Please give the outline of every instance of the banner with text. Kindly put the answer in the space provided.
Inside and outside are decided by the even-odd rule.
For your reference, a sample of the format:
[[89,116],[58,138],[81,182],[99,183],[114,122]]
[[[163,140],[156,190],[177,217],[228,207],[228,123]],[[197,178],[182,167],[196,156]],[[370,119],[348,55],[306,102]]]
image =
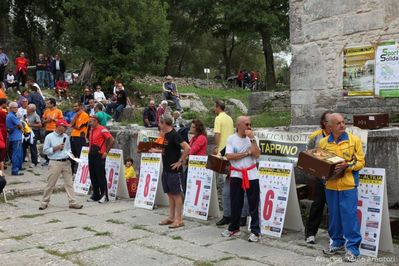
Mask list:
[[154,141],[159,137],[159,133],[161,133],[157,130],[155,129],[153,130],[141,130],[138,132],[137,143],[138,146],[139,142],[150,142]]
[[77,171],[75,175],[74,184],[74,190],[76,193],[83,194],[88,194],[91,185],[91,181],[89,177],[88,155],[89,148],[87,147],[82,147],[81,153],[80,156],[80,161],[78,165]]
[[375,94],[384,97],[399,97],[399,44],[395,43],[390,44],[378,46],[376,53],[375,74]]
[[184,203],[184,207],[183,212],[184,216],[201,219],[202,220],[207,220],[209,211],[211,196],[212,189],[212,185],[213,171],[206,168],[207,160],[207,156],[197,156],[189,155],[189,161],[187,179],[187,185]]
[[139,182],[136,195],[135,202],[135,207],[139,207],[152,210],[155,203],[158,185],[161,173],[161,153],[142,153],[141,156],[140,173]]

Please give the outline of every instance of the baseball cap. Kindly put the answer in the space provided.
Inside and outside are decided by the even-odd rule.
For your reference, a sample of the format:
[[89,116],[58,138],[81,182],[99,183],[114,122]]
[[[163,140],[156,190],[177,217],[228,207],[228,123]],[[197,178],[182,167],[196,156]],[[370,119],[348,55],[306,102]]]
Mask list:
[[66,120],[62,119],[60,121],[59,119],[56,123],[57,128],[58,126],[62,126],[69,127],[70,125]]
[[90,118],[94,118],[98,120],[99,122],[101,118],[99,116],[97,112],[95,115],[90,115]]

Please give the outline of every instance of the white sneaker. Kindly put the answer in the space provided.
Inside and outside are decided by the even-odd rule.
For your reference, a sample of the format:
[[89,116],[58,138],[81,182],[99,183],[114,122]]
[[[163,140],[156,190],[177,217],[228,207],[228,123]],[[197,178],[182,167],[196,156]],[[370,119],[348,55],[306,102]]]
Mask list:
[[236,237],[241,235],[241,233],[239,229],[238,230],[232,231],[227,230],[223,231],[221,235],[224,237]]
[[108,202],[108,200],[106,196],[107,195],[103,195],[98,202],[99,203],[103,203]]
[[315,236],[310,236],[308,237],[307,237],[305,241],[306,241],[307,244],[315,244]]
[[248,239],[249,242],[259,242],[261,238],[261,237],[260,233],[258,236],[253,233],[251,233]]
[[344,260],[346,262],[355,262],[357,261],[359,257],[354,255],[352,252],[348,250],[345,255]]
[[36,165],[32,163],[33,164],[30,164],[29,168],[33,168],[37,166]]

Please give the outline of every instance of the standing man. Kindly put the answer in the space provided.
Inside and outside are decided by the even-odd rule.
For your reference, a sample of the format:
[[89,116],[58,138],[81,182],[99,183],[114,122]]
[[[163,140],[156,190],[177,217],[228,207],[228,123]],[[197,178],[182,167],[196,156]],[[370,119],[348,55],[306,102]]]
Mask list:
[[57,53],[55,56],[54,60],[52,62],[52,69],[54,77],[54,83],[55,83],[59,80],[65,80],[64,74],[66,69],[66,67],[64,61],[65,60],[60,59],[60,55]]
[[[307,222],[305,228],[305,239],[306,243],[311,244],[315,244],[315,237],[319,228],[323,216],[324,208],[326,202],[324,181],[317,180],[315,184],[315,193],[314,191],[315,198],[311,205]],[[331,131],[328,125],[329,117],[332,113],[331,111],[327,111],[322,114],[320,122],[321,129],[319,129],[311,133],[307,146],[307,149],[312,149],[318,146],[321,139],[329,135],[330,135]]]
[[20,119],[16,115],[18,108],[18,104],[15,102],[11,102],[9,105],[9,112],[6,118],[6,123],[7,129],[9,133],[9,137],[8,138],[11,149],[11,155],[12,169],[11,174],[16,176],[24,174],[18,172],[22,169],[23,160],[22,137],[23,139],[22,127]]
[[23,88],[24,88],[27,77],[27,68],[29,63],[27,58],[25,57],[25,53],[23,52],[21,52],[19,58],[18,56],[15,60],[16,71],[17,81],[18,82],[17,87],[19,91],[20,82]]
[[47,63],[42,53],[40,53],[38,58],[36,62],[36,80],[40,87],[43,88],[44,88],[44,79],[45,81]]
[[158,125],[156,118],[157,116],[157,111],[155,107],[155,101],[151,99],[148,105],[144,110],[143,114],[143,118],[144,126],[147,127],[157,127]]
[[182,113],[183,111],[182,107],[181,107],[178,93],[176,85],[173,81],[173,79],[169,74],[166,78],[166,82],[165,83],[164,82],[162,87],[163,91],[163,100],[171,100],[175,103],[176,107],[177,110]]
[[9,62],[9,59],[7,55],[3,52],[3,49],[0,45],[0,81],[1,83],[4,79],[5,71],[7,66]]
[[[43,115],[43,122],[45,125],[45,136],[46,136],[51,133],[56,129],[56,122],[59,120],[63,119],[63,114],[61,110],[57,108],[56,107],[56,100],[53,98],[49,98],[46,102],[47,109],[45,111]],[[48,158],[46,158],[46,162],[43,163],[42,166],[46,166],[50,163],[49,162]]]
[[[162,181],[163,191],[168,195],[169,201],[169,214],[167,218],[159,223],[161,225],[169,225],[169,228],[174,229],[184,226],[182,215],[183,209],[183,188],[184,182],[183,177],[182,168],[189,154],[190,148],[189,144],[183,140],[183,138],[177,133],[173,127],[173,120],[172,116],[168,114],[161,115],[159,129],[166,135],[164,136],[166,145],[162,157],[163,166]],[[161,154],[162,150],[153,148],[151,148],[150,153],[156,152]],[[183,148],[183,153],[180,152]]]
[[[234,133],[234,127],[232,118],[224,112],[225,108],[224,102],[220,100],[216,100],[214,110],[216,117],[214,123],[214,129],[215,147],[213,151],[214,156],[219,154],[223,156],[225,155],[225,150],[227,138]],[[222,174],[218,174],[217,177],[218,187],[221,188],[223,183],[222,201],[223,207],[223,215],[222,219],[215,224],[219,226],[225,225],[230,223],[231,210],[230,201],[230,192],[229,179]]]
[[70,160],[68,154],[70,151],[70,144],[68,135],[65,133],[69,125],[66,120],[61,119],[56,122],[56,130],[46,136],[43,147],[43,152],[47,155],[50,160],[48,182],[43,194],[43,196],[39,210],[43,210],[47,208],[50,201],[50,198],[59,177],[60,177],[61,173],[64,179],[64,187],[68,197],[69,204],[69,208],[78,209],[83,208],[83,205],[77,203],[75,197],[73,187],[73,180],[71,170]]
[[[72,130],[70,135],[71,145],[72,154],[79,159],[82,148],[86,143],[87,132],[88,128],[89,116],[84,110],[83,103],[77,102],[73,104],[73,109],[76,113],[71,123]],[[71,163],[72,169],[72,173],[75,174],[77,170],[77,163],[72,160]]]
[[24,154],[26,154],[26,151],[28,147],[30,148],[31,158],[31,163],[30,168],[31,168],[35,167],[38,163],[38,158],[37,141],[40,137],[40,130],[42,126],[41,120],[39,115],[36,112],[36,106],[33,104],[29,104],[27,108],[27,114],[26,121],[31,129],[32,129],[34,136],[33,140],[29,140],[29,142],[24,142]]
[[335,173],[343,172],[343,177],[326,180],[326,197],[328,209],[329,223],[328,231],[331,240],[330,245],[328,250],[324,251],[325,254],[330,255],[346,252],[345,261],[352,262],[356,261],[360,254],[359,247],[362,239],[357,214],[357,200],[358,202],[357,188],[359,180],[359,171],[364,167],[365,163],[364,155],[361,142],[358,137],[347,132],[344,119],[342,115],[338,113],[334,113],[330,115],[328,125],[331,129],[331,134],[320,141],[319,147],[337,155],[346,161],[338,164],[335,168]]
[[30,104],[34,104],[36,107],[36,111],[40,118],[41,117],[42,117],[46,104],[42,96],[38,91],[38,87],[31,85],[33,86],[30,86],[31,91],[29,94],[29,98],[28,96],[29,102]]
[[90,117],[89,124],[91,128],[89,138],[89,153],[88,157],[90,178],[93,188],[93,192],[92,196],[88,200],[89,202],[96,201],[103,203],[108,200],[108,195],[107,186],[105,165],[106,157],[108,153],[114,144],[115,140],[110,133],[107,128],[99,124],[99,118],[95,115]]
[[226,153],[226,157],[230,162],[230,180],[231,214],[231,221],[228,230],[223,231],[222,236],[229,237],[238,236],[240,233],[240,217],[243,206],[244,194],[246,193],[248,201],[251,218],[251,223],[250,228],[251,232],[248,241],[253,242],[257,242],[260,240],[259,209],[260,192],[258,172],[257,173],[256,162],[260,155],[260,150],[257,141],[251,128],[250,118],[247,116],[241,116],[237,118],[237,132],[227,138]]

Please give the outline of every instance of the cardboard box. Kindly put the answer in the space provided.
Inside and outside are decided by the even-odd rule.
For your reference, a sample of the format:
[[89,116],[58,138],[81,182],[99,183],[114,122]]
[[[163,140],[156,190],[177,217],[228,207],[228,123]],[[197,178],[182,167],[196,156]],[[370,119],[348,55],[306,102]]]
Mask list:
[[312,149],[302,152],[300,152],[297,165],[298,168],[320,179],[326,180],[343,176],[343,171],[339,173],[335,174],[334,173],[335,166],[340,163],[345,161],[344,159],[339,157],[334,154],[319,148]]
[[137,148],[137,153],[143,153],[150,152],[148,151],[152,148],[156,148],[159,149],[164,150],[164,145],[153,142],[139,142],[139,144]]
[[370,114],[354,115],[353,118],[354,126],[358,127],[362,129],[377,129],[387,127],[389,126],[389,115],[386,113],[373,113],[375,114]]
[[213,155],[208,155],[207,163],[206,168],[214,171],[221,174],[226,174],[226,176],[229,172],[229,167],[230,165],[228,160],[224,157]]

